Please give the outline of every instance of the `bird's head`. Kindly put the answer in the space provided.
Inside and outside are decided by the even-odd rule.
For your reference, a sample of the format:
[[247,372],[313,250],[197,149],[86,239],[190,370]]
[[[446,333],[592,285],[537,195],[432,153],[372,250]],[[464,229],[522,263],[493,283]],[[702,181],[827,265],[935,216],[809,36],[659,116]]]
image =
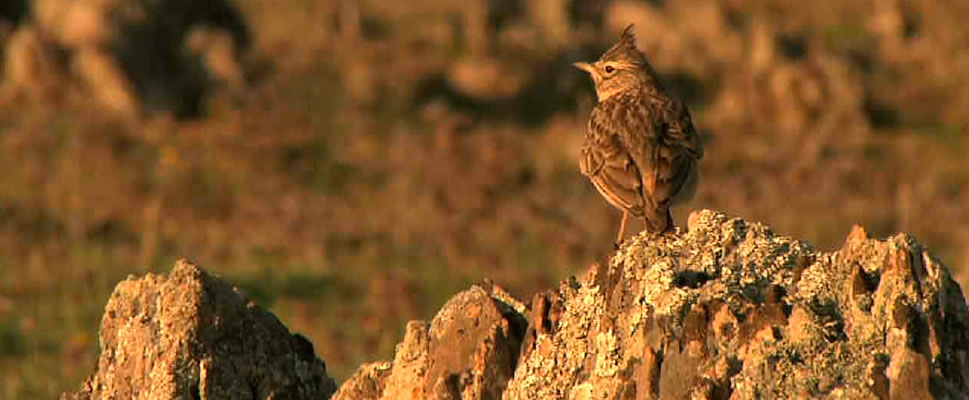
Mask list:
[[632,32],[633,25],[629,25],[622,33],[618,41],[595,62],[577,62],[572,65],[590,74],[594,82],[598,100],[602,101],[620,92],[648,83],[651,77],[647,70],[649,67],[645,57],[636,47],[636,40]]

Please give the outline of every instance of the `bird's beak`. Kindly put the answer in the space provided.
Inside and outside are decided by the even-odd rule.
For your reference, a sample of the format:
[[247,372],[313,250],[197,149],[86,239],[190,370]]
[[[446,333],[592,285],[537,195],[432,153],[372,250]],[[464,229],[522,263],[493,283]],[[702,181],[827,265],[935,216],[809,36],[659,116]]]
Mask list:
[[576,62],[572,64],[575,68],[582,70],[590,74],[594,74],[594,69],[592,65],[586,62]]

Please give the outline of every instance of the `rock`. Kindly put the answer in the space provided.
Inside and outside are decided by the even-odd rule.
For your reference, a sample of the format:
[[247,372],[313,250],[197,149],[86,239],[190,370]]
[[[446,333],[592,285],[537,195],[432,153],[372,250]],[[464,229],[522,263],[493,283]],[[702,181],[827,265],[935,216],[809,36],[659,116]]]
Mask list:
[[843,249],[829,253],[815,251],[802,242],[773,234],[767,227],[709,211],[699,211],[690,216],[690,232],[666,236],[639,235],[626,242],[605,267],[593,267],[583,281],[569,280],[548,296],[561,311],[556,319],[531,319],[534,325],[543,326],[529,343],[504,396],[508,399],[579,398],[587,399],[726,398],[776,398],[830,396],[846,398],[967,398],[969,387],[969,313],[962,293],[945,268],[908,235],[898,235],[883,241],[869,239],[861,228],[854,229]]
[[[364,364],[337,390],[334,399],[656,399],[679,398],[726,399],[831,397],[876,399],[969,398],[969,312],[964,295],[947,270],[910,236],[900,234],[885,240],[872,240],[861,227],[854,228],[841,250],[820,253],[798,240],[773,234],[767,227],[711,211],[697,211],[689,217],[689,232],[664,235],[641,234],[630,239],[603,265],[594,265],[582,279],[568,278],[558,287],[536,295],[528,308],[493,283],[472,287],[449,300],[431,322],[411,321],[392,361]],[[308,341],[287,331],[271,314],[249,303],[225,283],[182,261],[168,276],[152,276],[120,283],[107,307],[101,329],[102,352],[97,371],[72,398],[186,397],[217,398],[326,398],[336,389]]]
[[225,282],[213,277],[186,261],[179,261],[168,275],[148,275],[139,279],[130,278],[118,284],[105,309],[100,332],[101,352],[96,372],[86,380],[80,390],[62,397],[74,399],[125,398],[246,398],[328,398],[336,389],[334,381],[327,376],[325,364],[315,355],[312,344],[300,335],[291,333],[272,314],[248,301],[245,296]]
[[[666,236],[642,234],[628,241],[604,267],[594,266],[582,281],[571,278],[554,290],[536,294],[529,308],[507,306],[518,303],[512,299],[499,301],[477,286],[453,298],[431,323],[411,321],[393,362],[366,364],[341,388],[336,399],[381,399],[404,398],[465,399],[657,399],[678,398],[735,399],[833,396],[847,398],[965,398],[969,387],[969,313],[962,293],[945,268],[910,237],[901,234],[884,241],[869,239],[863,229],[855,227],[842,250],[829,253],[818,252],[802,242],[773,234],[767,227],[705,210],[690,216],[690,232]],[[523,314],[530,317],[512,379],[506,382],[510,357],[501,352],[520,343],[506,332]]]
[[6,45],[3,61],[4,69],[2,92],[3,97],[17,97],[21,96],[39,98],[44,98],[55,92],[61,81],[61,71],[65,68],[58,61],[54,50],[45,44],[40,34],[34,26],[24,25],[13,33]]
[[[34,0],[29,2],[31,12],[15,35],[21,39],[7,47],[5,56],[8,66],[4,79],[6,96],[37,98],[49,97],[47,87],[61,87],[57,81],[76,80],[78,84],[69,88],[81,90],[82,98],[93,97],[97,104],[121,116],[135,116],[144,111],[167,111],[179,116],[190,117],[200,113],[203,96],[217,84],[234,88],[244,84],[245,57],[250,41],[248,30],[240,14],[231,3],[225,0],[184,1],[179,0]],[[22,69],[43,63],[42,74]],[[52,74],[47,65],[56,67]]]
[[362,365],[357,370],[350,379],[340,386],[339,390],[333,398],[340,399],[379,399],[386,388],[387,377],[388,378],[394,363],[388,362],[376,362]]
[[340,389],[333,399],[394,399],[415,398],[438,399],[499,399],[514,371],[525,327],[524,306],[496,286],[486,289],[479,286],[474,286],[452,298],[438,313],[430,324],[422,321],[412,321],[407,326],[404,339],[397,347],[394,362],[368,364],[360,368]]
[[524,73],[527,69],[519,65],[515,65],[492,58],[480,58],[476,59],[460,59],[453,63],[447,72],[448,80],[458,92],[469,97],[486,100],[491,100],[507,98],[512,98],[521,92],[531,77]]
[[124,115],[133,115],[139,111],[138,98],[133,86],[126,76],[122,67],[111,54],[100,49],[82,48],[72,56],[72,69],[77,72],[85,87],[89,88],[92,95],[106,109]]

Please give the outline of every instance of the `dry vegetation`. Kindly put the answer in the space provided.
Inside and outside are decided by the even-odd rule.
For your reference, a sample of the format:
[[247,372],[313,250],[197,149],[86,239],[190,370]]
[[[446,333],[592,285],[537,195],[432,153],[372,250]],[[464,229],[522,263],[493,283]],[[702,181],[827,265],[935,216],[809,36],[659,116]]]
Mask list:
[[[855,222],[877,235],[909,230],[956,270],[969,268],[969,29],[962,19],[969,11],[967,2],[918,0],[814,1],[622,1],[560,0],[384,1],[324,0],[205,2],[207,10],[239,11],[197,18],[188,1],[81,1],[77,4],[150,4],[147,21],[129,15],[125,30],[96,29],[103,20],[66,24],[55,0],[0,5],[0,46],[5,49],[0,115],[0,398],[49,398],[76,385],[94,366],[98,318],[113,286],[128,274],[170,266],[176,257],[187,257],[240,284],[292,328],[310,338],[339,380],[363,360],[388,359],[406,319],[427,318],[447,297],[477,280],[492,279],[522,299],[580,270],[610,250],[619,216],[578,172],[576,157],[586,116],[594,101],[590,82],[569,63],[596,57],[626,23],[636,22],[639,43],[672,90],[691,105],[707,146],[700,192],[690,208],[714,208],[766,224],[828,250],[841,242]],[[84,34],[24,29],[43,22],[59,26],[79,26]],[[167,32],[142,26],[186,28],[161,39],[150,39]]]

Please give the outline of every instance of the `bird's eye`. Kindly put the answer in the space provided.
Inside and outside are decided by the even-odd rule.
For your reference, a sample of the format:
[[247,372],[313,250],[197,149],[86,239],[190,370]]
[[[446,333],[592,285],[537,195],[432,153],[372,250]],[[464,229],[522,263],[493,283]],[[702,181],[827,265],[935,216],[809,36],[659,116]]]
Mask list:
[[605,72],[610,74],[614,72],[615,70],[616,69],[612,66],[610,65],[605,67]]

